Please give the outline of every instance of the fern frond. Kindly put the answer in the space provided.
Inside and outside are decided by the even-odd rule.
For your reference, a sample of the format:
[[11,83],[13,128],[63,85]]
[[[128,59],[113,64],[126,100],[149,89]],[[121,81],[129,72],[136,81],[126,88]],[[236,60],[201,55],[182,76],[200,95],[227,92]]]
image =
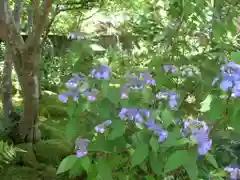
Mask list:
[[17,147],[14,147],[14,145],[10,145],[6,142],[2,141],[0,141],[0,164],[8,164],[13,160],[15,159],[17,151],[18,152],[27,152]]

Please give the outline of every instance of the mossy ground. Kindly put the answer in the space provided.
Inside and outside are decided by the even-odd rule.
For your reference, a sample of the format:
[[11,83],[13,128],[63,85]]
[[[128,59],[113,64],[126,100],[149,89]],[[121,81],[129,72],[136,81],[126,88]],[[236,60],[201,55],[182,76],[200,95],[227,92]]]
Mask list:
[[[4,165],[0,173],[1,180],[65,180],[72,179],[65,175],[56,175],[56,170],[59,164],[63,158],[69,155],[74,153],[73,150],[74,144],[68,141],[64,132],[67,121],[66,117],[66,113],[63,106],[58,102],[56,94],[49,94],[44,96],[40,106],[41,106],[41,110],[39,120],[40,120],[39,127],[41,131],[42,135],[42,140],[33,145],[29,143],[25,143],[16,145],[18,147],[26,151],[27,152],[17,152],[16,157],[11,163],[6,166]],[[20,101],[16,104],[21,106]]]

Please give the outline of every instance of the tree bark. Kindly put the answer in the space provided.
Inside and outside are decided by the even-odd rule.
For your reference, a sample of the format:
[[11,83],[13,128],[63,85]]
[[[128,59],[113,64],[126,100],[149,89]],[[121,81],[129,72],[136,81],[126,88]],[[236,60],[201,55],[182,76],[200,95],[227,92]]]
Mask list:
[[[3,127],[6,128],[10,127],[11,123],[9,116],[11,113],[13,109],[12,98],[12,58],[11,54],[12,54],[9,48],[6,48],[5,54],[4,58],[5,57],[3,70],[2,79],[2,94],[3,112],[4,114]],[[7,45],[6,45],[7,47],[9,46]]]
[[22,38],[14,20],[13,15],[9,6],[9,2],[6,0],[0,0],[0,29],[3,28],[3,31],[0,31],[0,35],[8,44],[12,53],[12,56],[18,58],[13,58],[14,63],[14,67],[19,70],[18,78],[20,79],[24,101],[24,112],[18,128],[19,138],[25,141],[34,141],[36,137],[37,132],[37,123],[39,104],[39,94],[38,69],[40,53],[40,38],[46,27],[49,12],[52,4],[51,0],[45,0],[45,6],[41,8],[40,5],[40,0],[32,0],[32,5],[34,10],[33,15],[33,24],[32,31],[29,32],[28,38],[25,43]]
[[22,63],[23,94],[24,100],[24,111],[22,120],[19,125],[19,131],[20,137],[26,141],[34,142],[36,140],[40,139],[40,132],[38,128],[38,122],[39,100],[39,77],[38,79],[39,71],[40,52],[41,36],[46,28],[47,23],[48,19],[48,15],[51,9],[51,4],[52,6],[51,0],[46,0],[45,6],[42,8],[40,8],[40,0],[33,0],[32,5],[34,10],[33,15],[32,31],[29,32],[24,49],[21,55]]
[[[3,105],[4,115],[3,127],[7,128],[11,127],[9,126],[14,122],[11,122],[10,114],[14,111],[12,100],[12,68],[13,58],[15,58],[11,50],[11,45],[10,47],[8,43],[6,43],[6,47],[4,65],[2,79],[2,85],[3,89],[2,94],[2,101]],[[20,23],[22,6],[23,1],[21,0],[15,0],[15,4],[13,14],[16,26],[19,27]],[[16,69],[18,76],[19,74],[19,69]]]

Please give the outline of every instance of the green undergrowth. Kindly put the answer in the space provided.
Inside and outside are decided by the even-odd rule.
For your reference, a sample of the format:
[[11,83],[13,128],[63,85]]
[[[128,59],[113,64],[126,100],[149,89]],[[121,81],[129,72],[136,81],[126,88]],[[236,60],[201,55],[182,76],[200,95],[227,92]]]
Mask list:
[[[66,180],[71,179],[65,174],[61,175],[56,175],[56,169],[59,165],[62,159],[67,156],[74,153],[74,143],[67,140],[67,136],[65,132],[68,121],[66,117],[65,105],[58,101],[56,94],[49,92],[44,93],[43,97],[40,103],[39,122],[39,126],[41,133],[41,140],[33,145],[30,143],[22,143],[15,146],[25,151],[26,152],[16,152],[16,155],[13,161],[8,164],[3,166],[0,173],[1,180]],[[20,113],[22,110],[22,104],[20,100],[18,102],[14,102],[16,108]],[[0,112],[2,112],[2,106],[0,103]],[[79,124],[81,123],[79,120]]]

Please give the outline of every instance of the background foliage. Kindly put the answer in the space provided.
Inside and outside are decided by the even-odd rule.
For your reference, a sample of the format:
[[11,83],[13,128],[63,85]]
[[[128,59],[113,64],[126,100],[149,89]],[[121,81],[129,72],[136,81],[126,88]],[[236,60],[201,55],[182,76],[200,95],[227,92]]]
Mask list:
[[[174,0],[151,1],[147,0],[128,1],[92,1],[88,3],[82,0],[80,4],[68,1],[55,2],[61,10],[54,19],[50,31],[53,38],[48,37],[42,47],[40,76],[42,93],[39,118],[42,135],[42,140],[34,146],[36,159],[29,161],[17,159],[13,166],[30,167],[40,173],[45,172],[44,168],[38,162],[47,164],[47,168],[51,167],[57,176],[50,176],[55,178],[109,179],[144,179],[148,180],[157,179],[204,179],[226,179],[229,175],[224,168],[232,164],[239,164],[240,146],[239,138],[240,122],[238,118],[239,109],[238,98],[227,98],[230,93],[221,91],[218,84],[215,88],[211,83],[219,75],[222,65],[230,61],[239,62],[239,16],[240,6],[238,1]],[[146,128],[134,122],[120,120],[118,115],[121,109],[126,107],[131,108],[145,108],[151,110],[151,118],[168,131],[168,138],[163,142],[159,142],[158,138]],[[178,120],[186,121],[195,119],[204,120],[211,131],[209,138],[213,141],[210,151],[203,155],[198,155],[196,142],[190,137],[182,137],[181,132],[183,125],[178,125]],[[66,90],[65,83],[80,71],[83,75],[90,80],[79,83],[79,89],[83,90],[89,87],[96,88],[100,91],[95,102],[89,102],[82,96],[76,104],[70,97],[66,104],[60,102],[58,95]],[[140,91],[135,90],[129,94],[129,99],[120,99],[121,88],[130,78],[125,78],[125,74],[138,74],[149,71],[156,82],[156,86],[146,86]],[[154,97],[160,91],[178,92],[179,96],[177,109],[171,110],[166,102],[162,103]],[[91,69],[103,64],[109,66],[112,72],[110,80],[96,80],[88,75]],[[15,75],[13,73],[15,101],[19,108],[22,112],[21,92]],[[111,120],[112,124],[108,127],[104,133],[97,133],[95,127],[106,120]],[[176,73],[167,73],[162,69],[164,65],[172,65],[179,69]],[[26,34],[27,20],[27,12],[23,12],[23,24],[20,30]],[[75,149],[77,139],[90,139],[88,146],[82,144]],[[81,157],[76,156],[75,152],[78,148],[82,151],[88,148],[88,155]],[[54,146],[59,153],[57,157],[48,154],[50,148]],[[4,43],[0,45],[0,65],[4,58]],[[12,169],[6,166],[3,173],[6,178],[11,175]],[[29,154],[28,146],[20,145],[24,150],[19,157]],[[136,78],[130,83],[136,90]]]

